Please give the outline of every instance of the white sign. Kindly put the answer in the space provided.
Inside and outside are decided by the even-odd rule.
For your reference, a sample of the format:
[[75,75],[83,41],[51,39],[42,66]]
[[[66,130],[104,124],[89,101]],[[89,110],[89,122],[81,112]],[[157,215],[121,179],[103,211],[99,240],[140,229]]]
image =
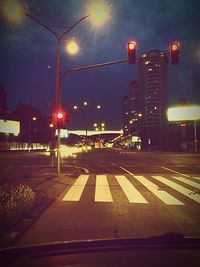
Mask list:
[[167,115],[168,121],[185,121],[190,120],[188,121],[200,120],[200,106],[186,106],[182,107],[183,106],[179,107],[169,108],[167,111]]
[[13,135],[18,136],[20,132],[20,122],[18,121],[4,120],[0,119],[0,131],[1,133],[10,134],[15,134]]

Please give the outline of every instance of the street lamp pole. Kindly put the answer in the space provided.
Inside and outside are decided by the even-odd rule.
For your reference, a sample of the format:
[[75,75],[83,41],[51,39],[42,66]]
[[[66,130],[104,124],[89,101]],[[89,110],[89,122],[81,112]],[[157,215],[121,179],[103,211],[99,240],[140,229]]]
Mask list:
[[196,120],[194,120],[194,152],[197,153],[197,135],[196,124]]
[[[61,108],[61,100],[60,96],[61,94],[59,91],[59,75],[60,57],[60,52],[61,42],[64,38],[64,36],[68,33],[76,26],[81,22],[90,16],[90,15],[85,16],[81,18],[70,27],[61,34],[60,35],[58,34],[48,26],[33,16],[27,13],[24,13],[24,15],[30,18],[41,26],[49,32],[55,37],[57,41],[56,54],[56,69],[55,88],[55,111],[56,111]],[[58,140],[57,149],[57,173],[60,174],[60,129],[57,129]]]

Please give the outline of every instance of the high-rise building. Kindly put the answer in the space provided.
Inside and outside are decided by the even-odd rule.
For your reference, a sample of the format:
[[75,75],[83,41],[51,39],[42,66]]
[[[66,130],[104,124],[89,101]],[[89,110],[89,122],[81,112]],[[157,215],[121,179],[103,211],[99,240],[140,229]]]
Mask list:
[[140,121],[140,117],[141,113],[140,113],[139,90],[139,84],[138,80],[134,80],[129,83],[129,120],[130,133],[131,132],[133,132],[137,130],[139,126]]
[[124,133],[128,134],[138,129],[140,115],[141,115],[139,111],[139,84],[137,80],[134,80],[129,83],[128,92],[128,96],[124,97],[123,110],[123,125]]
[[129,133],[129,104],[130,100],[129,102],[129,97],[127,96],[126,95],[123,99],[123,132],[125,135]]
[[151,145],[157,148],[161,148],[164,144],[165,129],[167,121],[166,113],[168,98],[168,59],[166,53],[162,51],[158,50],[151,50],[147,52],[142,54],[139,61],[139,109],[142,115],[140,127],[141,137],[143,141],[144,147]]
[[159,50],[150,50],[150,51],[142,54],[139,61],[139,77],[140,99],[140,105],[139,109],[142,114],[142,127],[161,127],[165,124],[166,120],[166,113],[167,103],[168,93],[167,95],[168,87],[168,61],[166,53]]

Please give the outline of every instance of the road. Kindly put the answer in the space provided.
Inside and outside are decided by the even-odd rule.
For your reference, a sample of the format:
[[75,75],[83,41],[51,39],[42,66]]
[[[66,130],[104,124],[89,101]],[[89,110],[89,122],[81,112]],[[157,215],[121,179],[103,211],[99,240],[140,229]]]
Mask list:
[[[132,152],[124,150],[106,149],[99,149],[80,154],[75,157],[63,159],[62,177],[65,177],[65,168],[71,166],[75,166],[82,167],[82,173],[75,178],[71,177],[65,178],[66,186],[53,203],[40,217],[18,242],[19,245],[68,240],[103,238],[125,238],[151,236],[160,235],[170,232],[177,232],[182,233],[186,236],[200,236],[200,230],[199,226],[200,220],[200,154],[193,154],[146,152]],[[5,168],[13,162],[15,166],[19,166],[25,163],[28,166],[48,166],[48,157],[43,153],[26,153],[25,155],[14,154],[10,154],[5,157],[0,156]]]

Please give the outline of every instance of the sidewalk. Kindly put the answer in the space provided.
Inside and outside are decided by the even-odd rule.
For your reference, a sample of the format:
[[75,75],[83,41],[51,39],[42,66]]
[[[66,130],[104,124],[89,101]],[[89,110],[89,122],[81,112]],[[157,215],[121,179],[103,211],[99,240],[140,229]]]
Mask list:
[[23,215],[19,222],[6,232],[1,234],[0,241],[0,247],[6,247],[15,245],[17,241],[31,226],[41,215],[57,198],[67,187],[69,185],[74,182],[74,178],[75,178],[81,173],[76,168],[64,166],[64,167],[60,175],[58,176],[55,168],[47,167],[49,166],[33,165],[13,166],[9,168],[3,170],[1,165],[0,172],[0,183],[2,184],[6,183],[12,185],[22,184],[26,186],[30,186],[36,194],[36,201],[32,209],[28,213]]

